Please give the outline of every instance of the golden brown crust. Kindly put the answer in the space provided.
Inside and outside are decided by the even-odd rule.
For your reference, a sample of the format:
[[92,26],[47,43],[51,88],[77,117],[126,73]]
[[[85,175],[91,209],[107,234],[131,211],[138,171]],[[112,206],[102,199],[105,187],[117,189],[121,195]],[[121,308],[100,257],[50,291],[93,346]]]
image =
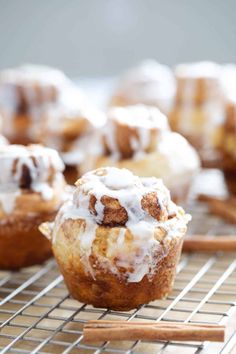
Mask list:
[[[118,310],[127,311],[136,307],[154,300],[164,298],[169,294],[172,289],[177,265],[180,256],[182,245],[182,237],[177,237],[170,240],[163,238],[163,232],[156,234],[160,237],[161,247],[155,255],[158,260],[156,267],[156,271],[151,281],[146,274],[140,282],[128,282],[125,278],[122,278],[122,268],[119,268],[120,277],[110,271],[105,269],[100,263],[96,255],[106,255],[108,236],[115,235],[116,229],[108,233],[107,229],[100,226],[93,247],[93,251],[89,258],[90,265],[94,273],[94,277],[86,271],[79,255],[79,246],[77,238],[75,236],[78,225],[78,221],[69,220],[63,226],[63,230],[53,245],[53,251],[68,288],[73,297],[80,301],[91,304],[96,307],[107,307],[114,310]],[[132,242],[132,236],[127,230],[125,235],[127,243]],[[117,233],[120,231],[118,227]]]
[[235,133],[236,135],[236,103],[231,101],[229,101],[225,103],[225,117],[224,130],[227,132]]
[[0,269],[12,269],[12,270],[36,264],[40,264],[51,256],[51,244],[40,232],[38,228],[41,223],[47,221],[53,221],[57,211],[53,211],[48,213],[36,214],[28,214],[26,217],[10,216],[0,220]]
[[150,192],[143,197],[141,201],[142,208],[150,215],[155,219],[160,221],[160,220],[164,221],[168,219],[168,214],[166,209],[161,206],[158,200],[157,193],[155,192]]
[[[104,206],[104,212],[103,210],[104,216],[102,222],[102,224],[108,226],[112,226],[110,227],[121,225],[125,225],[128,220],[128,216],[127,212],[124,207],[121,206],[118,199],[114,198],[105,195],[101,197],[101,202]],[[95,205],[97,201],[96,197],[92,194],[90,197],[89,205],[89,209],[92,215],[97,215],[96,208],[95,210]]]
[[236,130],[236,102],[230,101],[225,103],[225,120],[222,129],[220,146],[219,149],[222,156],[222,168],[224,172],[225,179],[229,189],[229,191],[235,193],[234,181],[236,170]]
[[[57,210],[61,204],[62,198],[64,191],[64,186],[59,189],[59,190],[55,192],[54,197],[50,200],[46,200],[42,199],[42,197],[40,193],[28,191],[25,191],[20,195],[16,197],[14,209],[11,214],[18,217],[26,215],[31,213],[35,213],[37,214],[50,212],[53,210]],[[4,210],[0,202],[0,224],[2,219],[9,217]]]

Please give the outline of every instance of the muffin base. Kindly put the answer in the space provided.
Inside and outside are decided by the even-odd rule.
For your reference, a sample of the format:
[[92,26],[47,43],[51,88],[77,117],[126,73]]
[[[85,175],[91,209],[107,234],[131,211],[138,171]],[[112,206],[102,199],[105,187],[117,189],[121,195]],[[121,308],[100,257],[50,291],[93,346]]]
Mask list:
[[38,215],[29,215],[24,218],[17,217],[12,215],[0,220],[0,269],[9,270],[16,270],[23,267],[39,264],[51,257],[52,254],[51,249],[51,243],[40,232],[38,228],[41,223],[47,221],[52,221],[57,213],[55,211],[50,213],[45,213]]
[[104,308],[108,308],[113,310],[128,311],[141,305],[158,299],[162,299],[168,296],[172,289],[176,273],[176,269],[181,253],[183,237],[171,239],[167,246],[168,248],[168,254],[158,262],[156,272],[150,281],[146,274],[140,282],[128,282],[109,271],[106,271],[98,266],[97,259],[90,256],[90,266],[94,269],[95,275],[94,279],[89,273],[86,273],[80,259],[71,258],[66,256],[62,259],[55,254],[59,266],[69,291],[74,298],[85,303],[91,304],[95,307]]

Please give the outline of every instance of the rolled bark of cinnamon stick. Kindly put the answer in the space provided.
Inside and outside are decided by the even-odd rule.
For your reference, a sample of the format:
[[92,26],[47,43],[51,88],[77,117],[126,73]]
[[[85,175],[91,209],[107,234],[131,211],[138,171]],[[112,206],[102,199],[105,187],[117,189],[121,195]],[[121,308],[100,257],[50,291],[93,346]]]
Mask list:
[[199,194],[198,196],[198,200],[204,202],[206,202],[209,206],[209,211],[211,214],[216,215],[225,219],[232,223],[236,224],[236,198],[232,197],[225,199],[203,194]]
[[99,320],[97,321],[89,321],[84,327],[84,341],[88,342],[120,340],[165,340],[188,341],[212,341],[223,342],[225,334],[225,326],[191,323],[166,322],[137,322],[115,321],[105,321]]
[[219,236],[194,235],[193,236],[189,236],[185,238],[183,245],[183,251],[188,252],[194,251],[207,252],[216,252],[220,251],[227,252],[231,252],[236,251],[236,236],[223,235]]

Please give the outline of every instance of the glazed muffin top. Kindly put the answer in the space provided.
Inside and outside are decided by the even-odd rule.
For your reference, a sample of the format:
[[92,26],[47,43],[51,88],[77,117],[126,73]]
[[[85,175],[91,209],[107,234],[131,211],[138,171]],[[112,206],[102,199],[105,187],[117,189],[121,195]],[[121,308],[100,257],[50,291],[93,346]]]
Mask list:
[[35,184],[43,182],[50,182],[58,172],[63,172],[64,166],[58,154],[55,150],[38,145],[31,145],[27,146],[19,145],[4,145],[0,147],[0,163],[2,167],[2,172],[0,176],[0,187],[14,186],[16,187],[29,189],[33,188]]
[[107,154],[111,154],[118,158],[130,158],[138,154],[155,151],[156,148],[157,136],[160,131],[165,131],[170,130],[166,116],[161,113],[157,108],[143,105],[133,105],[135,106],[119,107],[113,107],[108,113],[108,121],[103,131],[105,148]]
[[88,208],[88,212],[97,223],[108,226],[123,226],[130,222],[139,221],[147,217],[151,217],[159,221],[168,221],[170,204],[170,197],[169,193],[160,180],[153,178],[140,179],[139,177],[133,175],[129,170],[114,168],[102,168],[86,174],[76,182],[77,189],[74,195],[74,205],[79,208]]
[[52,102],[55,102],[60,94],[61,87],[68,85],[70,81],[66,77],[62,72],[56,69],[44,66],[32,65],[26,65],[15,68],[3,70],[0,74],[0,107],[5,113],[10,114],[18,113],[19,114],[25,114],[30,113],[39,106]]
[[[21,196],[35,194],[40,195],[38,202],[42,200],[47,201],[53,200],[55,189],[54,191],[55,186],[64,186],[64,179],[62,173],[64,165],[58,154],[55,150],[44,147],[40,145],[31,145],[27,146],[19,145],[2,145],[0,148],[0,162],[2,169],[0,177],[0,200],[3,210],[7,213],[11,213],[14,208],[16,199]],[[36,210],[37,205],[33,206]]]
[[168,223],[169,220],[184,214],[183,210],[172,202],[170,197],[170,193],[161,180],[154,177],[142,178],[134,175],[130,170],[113,167],[105,167],[89,172],[82,176],[76,183],[76,189],[73,196],[72,206],[74,211],[73,216],[83,217],[91,219],[96,224],[111,227],[136,225],[140,222]]

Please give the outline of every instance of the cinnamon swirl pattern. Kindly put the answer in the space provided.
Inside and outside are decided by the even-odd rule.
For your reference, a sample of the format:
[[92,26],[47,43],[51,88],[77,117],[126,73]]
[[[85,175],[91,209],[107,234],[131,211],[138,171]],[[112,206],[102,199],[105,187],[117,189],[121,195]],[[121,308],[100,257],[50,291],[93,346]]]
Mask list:
[[81,168],[83,173],[95,168],[109,166],[113,166],[121,168],[127,168],[137,175],[143,177],[153,176],[158,178],[162,178],[164,182],[170,190],[171,194],[175,201],[182,202],[186,199],[190,186],[195,175],[198,171],[200,165],[198,155],[192,146],[180,135],[169,130],[167,119],[157,108],[143,105],[137,105],[126,107],[114,107],[109,111],[107,123],[102,130],[102,137],[100,143],[102,150],[97,149],[97,153],[90,153],[88,148],[87,156]]
[[160,180],[153,178],[139,178],[126,169],[112,168],[101,168],[86,174],[77,181],[73,199],[63,205],[58,214],[54,224],[42,224],[41,231],[51,239],[53,251],[67,285],[73,297],[83,302],[89,303],[97,307],[106,307],[118,310],[127,310],[156,299],[166,297],[171,290],[174,279],[176,266],[181,252],[182,242],[190,216],[185,214],[183,210],[171,201],[169,192]]
[[64,198],[65,181],[62,173],[64,166],[57,152],[51,149],[43,147],[39,145],[33,145],[26,147],[19,145],[2,145],[0,148],[0,163],[1,167],[0,182],[0,269],[16,269],[21,267],[39,263],[46,259],[51,255],[50,244],[38,231],[38,225],[45,221],[53,219]]

